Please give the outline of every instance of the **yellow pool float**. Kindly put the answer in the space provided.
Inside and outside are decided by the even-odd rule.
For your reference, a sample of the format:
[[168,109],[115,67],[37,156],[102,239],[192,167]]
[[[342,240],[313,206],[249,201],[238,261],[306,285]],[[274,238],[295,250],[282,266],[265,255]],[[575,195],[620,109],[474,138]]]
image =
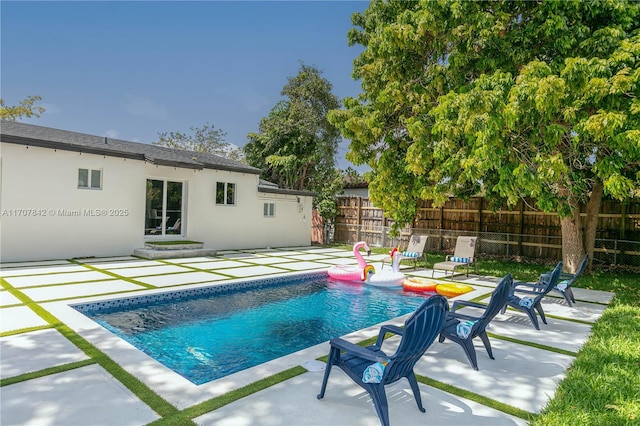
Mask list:
[[448,297],[455,297],[469,292],[474,290],[474,288],[470,286],[465,284],[452,283],[450,284],[438,284],[436,287],[436,292],[441,295]]
[[435,292],[437,287],[438,283],[432,280],[424,278],[416,277],[407,277],[403,282],[403,288],[406,290],[418,292]]

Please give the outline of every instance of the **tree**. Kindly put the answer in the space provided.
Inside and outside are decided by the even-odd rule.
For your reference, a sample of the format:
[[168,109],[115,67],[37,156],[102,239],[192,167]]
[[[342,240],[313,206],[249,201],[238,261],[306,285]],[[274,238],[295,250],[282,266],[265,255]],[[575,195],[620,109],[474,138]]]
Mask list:
[[331,93],[332,87],[331,83],[321,76],[321,71],[314,67],[301,64],[298,74],[294,77],[289,77],[281,92],[285,99],[279,101],[265,118],[261,120],[258,133],[248,134],[249,141],[243,149],[249,164],[263,170],[262,177],[285,188],[318,192],[319,196],[314,201],[314,207],[324,206],[318,210],[325,220],[332,220],[335,215],[335,202],[333,198],[341,188],[337,189],[336,182],[342,180],[335,166],[335,156],[341,133],[326,119],[327,112],[340,106],[338,99]]
[[[597,217],[603,193],[622,200],[640,195],[640,2],[604,1],[487,2],[447,1],[398,2],[373,1],[363,14],[353,14],[349,42],[366,47],[354,63],[354,76],[362,81],[363,93],[356,99],[344,99],[345,109],[331,112],[329,118],[351,142],[347,158],[356,164],[368,163],[371,167],[370,193],[373,201],[395,219],[398,227],[409,223],[415,218],[417,199],[433,200],[434,206],[441,206],[450,195],[463,198],[482,193],[494,207],[506,201],[511,206],[523,197],[533,197],[540,210],[557,213],[561,217],[563,261],[569,270],[575,270],[586,251],[592,260]],[[580,210],[587,212],[584,224],[580,221]]]
[[243,162],[244,158],[241,150],[235,146],[225,141],[226,133],[220,129],[215,128],[212,124],[206,123],[202,128],[193,127],[189,128],[194,133],[190,135],[179,132],[168,132],[158,133],[159,141],[154,141],[153,145],[163,146],[168,148],[215,154],[233,160]]
[[351,167],[347,167],[347,169],[342,172],[345,185],[352,184],[350,185],[363,184],[367,183],[366,178],[359,173],[358,171]]
[[6,106],[3,99],[0,97],[0,119],[11,121],[24,117],[28,118],[33,116],[38,117],[45,112],[45,108],[35,104],[41,100],[41,96],[28,96],[23,100],[22,100],[18,106]]

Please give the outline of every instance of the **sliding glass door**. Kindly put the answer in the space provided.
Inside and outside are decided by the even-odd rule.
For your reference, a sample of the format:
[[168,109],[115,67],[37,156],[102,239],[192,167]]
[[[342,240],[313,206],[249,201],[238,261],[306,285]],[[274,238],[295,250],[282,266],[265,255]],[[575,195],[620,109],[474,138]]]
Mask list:
[[184,198],[183,183],[172,181],[152,179],[147,179],[146,184],[146,206],[145,229],[145,235],[153,236],[176,235],[183,235],[183,202]]

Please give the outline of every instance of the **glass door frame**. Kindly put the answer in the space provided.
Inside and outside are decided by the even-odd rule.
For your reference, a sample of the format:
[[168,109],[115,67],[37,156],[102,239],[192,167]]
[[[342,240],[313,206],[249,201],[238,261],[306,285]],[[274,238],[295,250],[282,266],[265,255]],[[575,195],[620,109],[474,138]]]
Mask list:
[[[167,178],[158,178],[148,177],[145,182],[145,223],[144,238],[165,238],[169,236],[184,237],[185,219],[186,181],[174,180]],[[169,196],[169,188],[170,184],[180,184],[180,208],[176,219],[171,223],[167,223],[171,217],[168,212]],[[150,188],[149,183],[154,181],[162,183],[161,201],[162,205],[155,208],[150,204],[149,193]],[[150,214],[154,211],[155,215]],[[158,218],[158,209],[160,214]],[[160,220],[159,224],[156,222]]]

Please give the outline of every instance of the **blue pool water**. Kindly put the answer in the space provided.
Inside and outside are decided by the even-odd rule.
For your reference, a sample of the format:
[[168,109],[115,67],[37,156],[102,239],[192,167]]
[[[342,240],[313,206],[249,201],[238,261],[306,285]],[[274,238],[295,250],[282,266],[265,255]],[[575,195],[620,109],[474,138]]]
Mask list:
[[196,384],[202,384],[343,335],[412,312],[430,295],[405,292],[401,289],[380,288],[359,284],[337,282],[318,276],[308,279],[296,279],[270,286],[238,289],[204,297],[165,301],[139,306],[93,310],[85,313],[97,322],[163,364]]

